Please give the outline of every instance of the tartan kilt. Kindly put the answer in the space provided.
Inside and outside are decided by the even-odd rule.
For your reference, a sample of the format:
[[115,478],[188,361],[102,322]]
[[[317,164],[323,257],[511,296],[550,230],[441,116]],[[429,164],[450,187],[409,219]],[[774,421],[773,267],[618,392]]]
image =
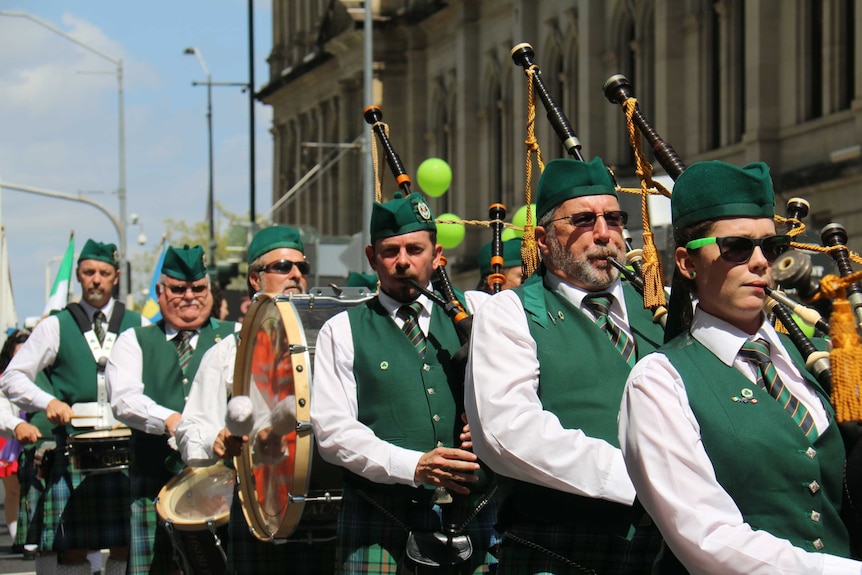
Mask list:
[[[233,575],[280,575],[286,572],[298,575],[318,575],[332,572],[334,567],[335,551],[335,530],[330,541],[307,543],[299,539],[281,541],[274,543],[261,541],[251,533],[242,510],[241,502],[235,492],[230,512],[227,573]],[[297,530],[301,530],[301,522]]]
[[[647,575],[652,573],[662,546],[662,537],[653,522],[636,527],[634,536],[629,540],[614,534],[603,533],[587,520],[584,525],[548,523],[522,518],[513,522],[504,534],[499,556],[498,575],[546,573],[556,575],[583,575],[591,572],[601,575]],[[547,551],[536,549],[515,538],[541,546]],[[572,566],[561,557],[577,564]],[[558,556],[553,557],[548,551]]]
[[42,514],[45,490],[45,483],[38,475],[38,471],[35,462],[36,447],[26,447],[19,457],[20,501],[17,522],[18,527],[14,543],[16,545],[33,544],[37,545],[41,542],[42,526]]
[[[86,473],[70,494],[60,519],[55,539],[55,550],[60,551],[78,549],[95,550],[129,546],[130,512],[129,481],[128,475],[122,470],[108,473]],[[73,475],[81,475],[76,471],[72,471]]]
[[[339,514],[335,569],[336,574],[389,575],[399,573],[448,572],[434,569],[416,569],[406,556],[407,532],[361,496],[353,486],[346,484]],[[467,530],[473,545],[473,554],[458,573],[489,573],[488,565],[496,561],[490,551],[497,541],[497,535],[493,527],[496,520],[497,500],[493,498],[468,525]],[[373,499],[401,521],[416,531],[441,531],[441,517],[428,501],[418,503],[406,497],[382,496],[376,493],[368,493]]]
[[130,516],[131,520],[130,545],[127,575],[146,575],[151,573],[155,575],[169,574],[180,570],[173,558],[173,546],[166,530],[159,526],[159,521],[153,499],[146,497],[132,499]]

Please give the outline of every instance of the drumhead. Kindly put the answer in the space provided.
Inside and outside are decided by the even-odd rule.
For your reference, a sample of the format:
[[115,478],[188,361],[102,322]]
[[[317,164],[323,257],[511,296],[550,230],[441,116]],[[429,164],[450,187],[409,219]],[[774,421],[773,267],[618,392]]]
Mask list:
[[[244,515],[254,535],[261,540],[290,537],[300,523],[312,479],[312,463],[315,451],[310,415],[311,370],[313,350],[309,343],[315,341],[319,330],[329,318],[374,296],[366,290],[352,298],[313,289],[311,294],[272,297],[260,293],[246,315],[240,337],[235,367],[233,395],[249,395],[255,408],[255,427],[249,439],[248,448],[235,461],[239,478],[239,494]],[[284,409],[284,402],[289,402],[296,415],[295,429],[285,430],[271,424]]]
[[218,526],[226,524],[229,519],[230,509],[236,481],[236,472],[220,462],[212,466],[203,468],[186,467],[179,475],[172,478],[160,491],[155,501],[156,510],[162,521],[171,522],[173,527],[182,530],[205,530],[209,521]]
[[128,438],[131,436],[131,429],[125,426],[114,429],[101,429],[75,433],[70,436],[70,440],[73,442],[77,440],[117,439]]

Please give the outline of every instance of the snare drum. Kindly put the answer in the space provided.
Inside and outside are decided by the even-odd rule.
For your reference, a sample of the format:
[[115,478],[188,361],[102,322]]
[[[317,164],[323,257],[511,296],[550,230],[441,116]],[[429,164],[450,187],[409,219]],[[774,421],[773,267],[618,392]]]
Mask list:
[[67,453],[71,458],[75,468],[84,473],[105,473],[129,469],[129,458],[131,431],[129,427],[120,427],[115,429],[100,429],[76,433],[69,436],[67,442]]
[[226,570],[226,555],[221,544],[221,536],[216,529],[228,523],[237,473],[220,462],[212,466],[204,468],[187,468],[168,482],[160,491],[155,501],[155,506],[162,525],[168,533],[173,546],[175,559],[186,575],[213,574],[224,574]]
[[373,298],[373,293],[363,288],[346,288],[338,293],[316,287],[308,294],[273,297],[260,293],[246,315],[241,332],[235,369],[233,395],[249,395],[255,407],[255,421],[271,421],[279,401],[295,402],[296,429],[272,438],[271,427],[254,430],[248,446],[235,461],[239,479],[239,495],[244,515],[252,533],[260,540],[285,539],[308,542],[333,540],[336,532],[338,508],[341,498],[343,481],[341,470],[320,457],[315,446],[310,417],[311,372],[313,349],[307,342],[315,342],[319,330],[330,317]]

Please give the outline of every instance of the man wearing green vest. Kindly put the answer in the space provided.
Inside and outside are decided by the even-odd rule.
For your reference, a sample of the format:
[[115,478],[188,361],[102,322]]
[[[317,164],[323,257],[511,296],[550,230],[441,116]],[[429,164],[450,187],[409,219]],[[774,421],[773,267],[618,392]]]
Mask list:
[[[503,261],[501,273],[504,277],[500,290],[512,289],[522,284],[522,261],[521,250],[522,242],[521,238],[515,238],[502,242],[503,254],[502,252]],[[494,293],[492,285],[489,280],[492,270],[491,260],[492,256],[492,242],[488,242],[481,247],[478,253],[478,260],[480,276],[476,289],[490,294]]]
[[[222,459],[229,461],[239,454],[250,438],[232,436],[225,426],[227,404],[232,392],[238,337],[230,335],[211,348],[202,359],[179,424],[175,432],[180,453],[187,464],[196,467],[207,467]],[[228,569],[230,573],[254,575],[282,573],[289,564],[291,573],[306,573],[313,575],[330,571],[332,567],[334,544],[330,542],[275,544],[260,541],[251,534],[236,494],[231,508],[228,550]],[[260,292],[271,294],[299,294],[307,292],[307,277],[310,272],[299,230],[292,227],[276,225],[262,229],[254,237],[247,250],[249,298]],[[294,539],[303,540],[308,533],[298,532]]]
[[[472,556],[455,567],[456,572],[467,573],[486,568],[494,535],[495,504],[488,495],[490,486],[473,453],[469,452],[460,412],[462,371],[451,358],[461,345],[452,321],[407,279],[431,290],[431,275],[440,264],[442,248],[436,242],[436,227],[432,213],[419,193],[373,205],[371,223],[371,245],[366,247],[366,257],[381,281],[379,296],[330,319],[321,329],[317,338],[311,408],[312,423],[322,458],[344,468],[345,484],[338,525],[335,573],[392,573],[407,568],[422,573],[417,554],[405,551],[409,542],[425,541],[444,530],[447,518],[460,513],[473,546]],[[472,291],[467,303],[472,309],[486,294]],[[447,495],[436,487],[444,487],[455,497],[452,503],[439,503]],[[468,514],[478,508],[480,513],[470,522]],[[438,554],[447,552],[444,536]]]
[[210,319],[212,299],[208,297],[210,281],[206,273],[203,248],[186,246],[182,248],[168,247],[156,291],[163,319],[153,325],[128,331],[118,339],[107,366],[109,396],[114,415],[132,428],[130,468],[131,490],[131,549],[128,575],[171,572],[177,569],[172,560],[172,547],[165,530],[158,530],[154,500],[161,489],[183,466],[173,438],[196,371],[203,355],[209,348],[234,332],[238,324]]
[[625,468],[617,437],[617,419],[624,383],[635,359],[655,349],[663,340],[663,333],[643,308],[643,301],[630,285],[622,283],[609,257],[622,262],[625,254],[622,233],[628,215],[621,211],[614,183],[600,157],[588,162],[560,158],[547,164],[538,184],[536,240],[543,260],[538,270],[522,286],[495,295],[475,313],[471,351],[467,371],[465,404],[476,453],[497,473],[512,480],[500,513],[498,528],[504,531],[499,573],[573,573],[630,574],[649,573],[662,541],[635,501],[635,491]]
[[[112,549],[105,573],[112,575],[124,573],[129,541],[128,527],[129,511],[128,477],[125,472],[83,474],[69,459],[67,448],[73,430],[72,419],[76,414],[75,429],[82,422],[92,427],[104,427],[116,423],[111,416],[104,373],[106,360],[121,331],[147,323],[139,314],[126,310],[122,303],[113,299],[112,291],[119,278],[119,261],[116,246],[88,240],[82,249],[78,261],[76,276],[82,288],[82,300],[41,321],[20,351],[13,359],[3,377],[3,390],[12,401],[28,411],[44,411],[53,428],[56,447],[43,462],[42,471],[46,484],[41,538],[36,542],[43,553],[37,558],[37,573],[90,574],[87,550]],[[37,374],[43,370],[50,378],[52,393],[42,389],[36,382]]]

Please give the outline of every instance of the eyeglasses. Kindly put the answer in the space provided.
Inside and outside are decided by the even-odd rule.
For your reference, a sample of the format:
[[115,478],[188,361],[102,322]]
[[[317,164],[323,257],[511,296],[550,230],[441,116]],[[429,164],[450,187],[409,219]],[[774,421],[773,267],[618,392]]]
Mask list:
[[782,254],[790,248],[791,238],[786,235],[776,235],[760,238],[754,238],[737,236],[715,237],[708,237],[690,241],[685,245],[686,249],[697,249],[714,243],[719,245],[721,259],[729,263],[739,265],[749,261],[753,253],[755,247],[759,247],[769,263],[773,263]]
[[599,216],[602,216],[609,227],[623,227],[627,224],[628,216],[627,212],[619,210],[601,213],[589,212],[583,212],[572,214],[549,221],[548,224],[564,220],[568,220],[571,225],[578,228],[592,228],[595,224]]
[[194,294],[200,294],[206,291],[209,287],[205,284],[193,285],[171,285],[163,284],[172,294],[180,296],[184,295],[190,289]]
[[310,264],[307,262],[295,262],[288,260],[280,260],[263,266],[258,269],[259,272],[282,274],[289,274],[295,266],[302,275],[308,275],[310,272]]

